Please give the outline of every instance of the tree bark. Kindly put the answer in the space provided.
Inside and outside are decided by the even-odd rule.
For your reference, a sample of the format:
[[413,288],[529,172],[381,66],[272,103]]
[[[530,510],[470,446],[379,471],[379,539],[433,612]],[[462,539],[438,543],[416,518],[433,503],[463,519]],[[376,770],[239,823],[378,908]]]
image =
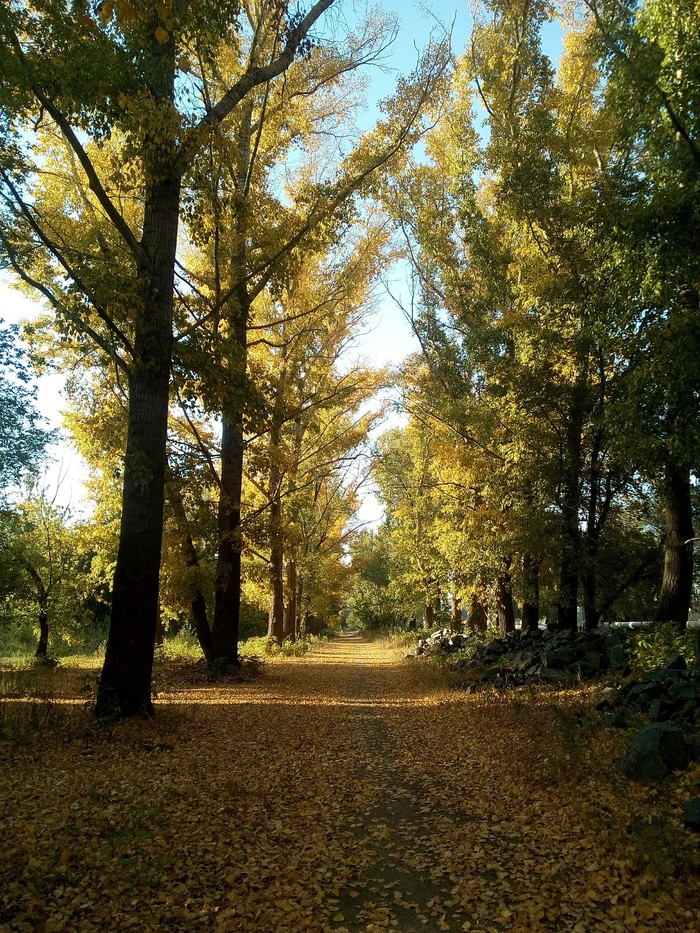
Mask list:
[[432,600],[425,601],[424,610],[424,629],[431,630],[434,626],[434,606]]
[[287,601],[284,616],[284,638],[293,641],[297,641],[297,571],[295,561],[290,559],[286,565],[286,583]]
[[241,411],[223,418],[221,484],[218,514],[219,547],[218,552],[215,591],[215,605],[211,636],[211,652],[212,660],[224,659],[237,664],[240,618],[241,570],[241,550],[240,527],[244,449],[243,434],[243,417]]
[[162,541],[170,369],[171,365],[174,270],[179,217],[180,179],[168,177],[157,181],[150,187],[145,206],[142,246],[147,259],[139,270],[139,279],[147,291],[135,328],[134,357],[129,376],[129,409],[119,545],[113,587],[111,620],[105,658],[97,694],[96,711],[98,716],[152,715],[151,687],[152,669],[159,605],[159,576]]
[[523,631],[538,630],[540,613],[539,600],[540,591],[539,584],[540,565],[538,560],[527,553],[522,559],[524,591],[525,595],[522,604],[522,620],[521,627]]
[[33,582],[36,590],[39,610],[38,616],[39,632],[39,638],[34,656],[39,659],[46,658],[48,650],[49,627],[48,622],[48,589],[42,577],[36,568],[31,562],[24,560],[23,563]]
[[[691,451],[696,440],[697,428],[696,418],[699,383],[696,353],[693,357],[693,370],[687,363],[672,374],[672,381],[666,388],[665,441],[665,459],[661,493],[664,508],[666,528],[663,577],[656,613],[657,620],[674,622],[681,630],[686,630],[692,593],[694,555],[693,550],[694,538],[690,473],[693,464]],[[697,287],[687,284],[681,291],[678,304],[674,307],[667,323],[676,351],[682,344],[697,349],[700,315],[700,293]]]
[[48,616],[45,605],[41,604],[38,619],[40,633],[35,656],[38,659],[46,658],[48,653],[48,643],[49,633]]
[[498,617],[499,629],[502,636],[506,636],[515,630],[515,619],[510,574],[504,574],[499,578],[496,593],[497,613]]
[[561,552],[560,575],[557,622],[561,628],[575,630],[578,625],[578,596],[581,553],[579,515],[581,493],[582,443],[587,375],[585,366],[573,389],[573,397],[566,428],[563,473],[564,478],[561,496],[561,521],[560,530]]
[[190,594],[190,610],[195,633],[205,658],[209,663],[211,659],[211,631],[209,625],[205,598],[200,583],[201,570],[197,553],[193,541],[178,482],[169,470],[169,479],[166,489],[169,504],[180,535],[182,552],[187,572],[187,583]]
[[692,521],[692,507],[689,469],[670,462],[666,465],[663,495],[666,530],[663,579],[656,614],[656,620],[673,622],[682,629],[686,630],[692,594],[693,572],[693,543],[694,533]]
[[467,626],[471,631],[486,632],[488,627],[487,614],[485,608],[479,600],[477,594],[473,593],[471,599],[471,606],[467,622]]
[[268,637],[281,645],[289,633],[285,624],[284,591],[284,539],[282,519],[281,487],[284,473],[280,465],[280,444],[281,440],[287,379],[286,348],[281,349],[280,371],[275,393],[268,451],[270,460],[269,477],[269,490],[270,498],[268,525],[270,541],[270,606],[268,628]]
[[284,589],[283,575],[284,569],[284,561],[283,540],[281,526],[281,505],[278,488],[273,497],[269,510],[270,546],[270,606],[268,626],[268,638],[273,639],[279,644],[283,643],[285,636]]
[[461,601],[459,597],[453,595],[452,612],[452,630],[459,633],[462,629],[462,620]]

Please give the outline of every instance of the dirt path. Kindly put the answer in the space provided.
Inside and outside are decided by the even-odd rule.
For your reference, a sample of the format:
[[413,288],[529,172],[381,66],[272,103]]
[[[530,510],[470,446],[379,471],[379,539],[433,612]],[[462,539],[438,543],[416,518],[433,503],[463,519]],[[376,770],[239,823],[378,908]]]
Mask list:
[[281,931],[527,931],[700,931],[697,863],[678,821],[671,788],[667,805],[669,824],[628,832],[635,814],[643,813],[653,791],[623,786],[610,772],[598,778],[600,763],[575,744],[560,706],[577,700],[551,693],[548,701],[521,694],[463,695],[436,689],[388,650],[345,636],[311,657],[267,665],[263,678],[241,685],[209,684],[205,679],[161,695],[156,722],[125,722],[107,731],[70,718],[42,742],[10,747],[2,768],[3,829],[0,841],[0,929],[35,931]]

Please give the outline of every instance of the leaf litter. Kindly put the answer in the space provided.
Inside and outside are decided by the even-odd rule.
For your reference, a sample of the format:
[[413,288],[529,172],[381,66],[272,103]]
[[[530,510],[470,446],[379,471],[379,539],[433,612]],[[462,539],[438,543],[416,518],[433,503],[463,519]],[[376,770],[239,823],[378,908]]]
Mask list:
[[591,729],[576,740],[561,724],[584,721],[594,689],[489,692],[467,696],[437,688],[389,649],[354,638],[341,638],[306,657],[270,662],[258,678],[244,683],[211,682],[183,671],[161,688],[157,719],[97,726],[70,694],[51,701],[64,711],[20,740],[4,742],[0,789],[4,803],[0,845],[0,927],[9,931],[232,931],[347,933],[384,931],[554,931],[636,933],[647,931],[700,931],[700,861],[696,839],[682,827],[681,810],[690,790],[700,782],[700,768],[676,775],[659,787],[628,785],[611,768],[620,737],[606,729]]

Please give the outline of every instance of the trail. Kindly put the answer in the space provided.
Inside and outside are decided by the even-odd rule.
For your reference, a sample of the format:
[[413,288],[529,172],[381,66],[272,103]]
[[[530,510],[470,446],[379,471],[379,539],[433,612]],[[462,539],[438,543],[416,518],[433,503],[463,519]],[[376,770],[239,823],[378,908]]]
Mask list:
[[7,802],[0,851],[0,929],[32,931],[250,931],[256,933],[415,931],[680,931],[698,931],[698,877],[679,865],[663,839],[633,840],[628,831],[630,820],[651,793],[646,788],[621,789],[611,775],[599,776],[600,764],[567,745],[556,706],[566,700],[551,693],[547,701],[511,694],[465,695],[436,688],[393,652],[355,637],[342,637],[311,656],[267,665],[262,678],[242,684],[209,683],[203,678],[160,695],[155,722],[123,722],[108,730],[69,721],[62,740],[14,748],[3,769],[1,790]]

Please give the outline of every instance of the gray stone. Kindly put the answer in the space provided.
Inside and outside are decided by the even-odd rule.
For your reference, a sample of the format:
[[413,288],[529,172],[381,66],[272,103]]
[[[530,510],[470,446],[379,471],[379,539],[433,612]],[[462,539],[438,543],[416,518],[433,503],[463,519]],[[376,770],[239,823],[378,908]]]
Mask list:
[[688,801],[684,809],[684,824],[690,829],[696,832],[700,832],[700,797],[695,797]]
[[600,670],[603,665],[604,660],[602,655],[596,652],[589,651],[584,654],[584,659],[586,663],[593,672]]
[[690,681],[680,677],[672,680],[668,687],[667,694],[671,697],[684,701],[691,701],[698,698],[698,688]]
[[638,732],[627,751],[618,764],[620,771],[628,778],[641,782],[651,782],[663,779],[669,773],[686,767],[689,762],[690,755],[682,731],[676,727],[665,723],[654,723]]
[[688,741],[689,749],[689,753],[692,761],[700,762],[700,733],[689,737]]
[[547,651],[544,656],[544,660],[547,667],[557,669],[562,669],[576,660],[576,653],[573,648],[566,646]]

